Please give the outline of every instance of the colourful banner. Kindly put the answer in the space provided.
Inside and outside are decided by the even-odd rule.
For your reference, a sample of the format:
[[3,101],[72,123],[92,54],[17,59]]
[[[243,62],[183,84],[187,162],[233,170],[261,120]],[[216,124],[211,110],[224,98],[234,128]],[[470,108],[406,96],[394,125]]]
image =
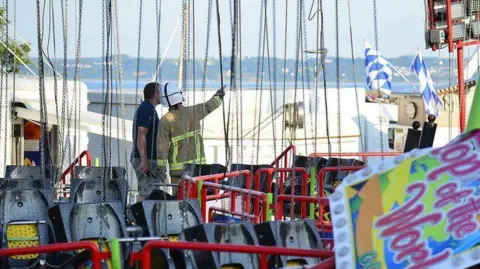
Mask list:
[[480,177],[480,129],[460,136],[442,148],[413,151],[397,157],[390,163],[382,163],[375,172],[370,168],[366,168],[348,177],[329,199],[334,231],[336,263],[337,268],[464,268],[480,263]]

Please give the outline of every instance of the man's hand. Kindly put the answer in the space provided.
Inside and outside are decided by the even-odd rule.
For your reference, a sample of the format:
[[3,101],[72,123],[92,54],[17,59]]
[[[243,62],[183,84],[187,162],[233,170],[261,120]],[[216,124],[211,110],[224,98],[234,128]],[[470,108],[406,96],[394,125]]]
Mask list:
[[146,174],[147,173],[149,169],[148,168],[148,161],[146,160],[142,160],[140,164],[140,167],[138,168],[139,172],[144,173],[142,174]]
[[215,95],[216,96],[220,96],[218,97],[222,98],[225,96],[225,92],[224,90],[226,87],[226,85],[225,85],[217,91]]

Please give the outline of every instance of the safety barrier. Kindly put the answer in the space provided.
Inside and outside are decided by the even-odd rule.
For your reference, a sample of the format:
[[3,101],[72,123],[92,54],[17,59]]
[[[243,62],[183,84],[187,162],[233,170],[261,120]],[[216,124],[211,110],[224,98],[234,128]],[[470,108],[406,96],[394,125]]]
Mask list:
[[224,244],[201,243],[197,242],[173,242],[156,240],[154,241],[150,241],[145,245],[141,254],[142,266],[143,269],[151,269],[151,255],[152,249],[166,249],[189,250],[195,250],[217,252],[226,252],[241,253],[256,254],[260,256],[260,269],[266,269],[268,265],[267,255],[289,256],[310,257],[316,257],[326,259],[321,265],[318,265],[314,268],[335,268],[334,256],[334,252],[330,251],[283,248],[263,246],[242,245]]
[[[231,199],[230,203],[230,209],[229,214],[236,213],[236,200],[237,196],[241,196],[243,200],[244,209],[245,213],[250,211],[250,197],[254,197],[254,205],[253,209],[254,215],[260,217],[260,222],[265,221],[267,216],[267,197],[265,193],[252,190],[239,188],[226,185],[219,184],[208,182],[204,182],[199,186],[200,198],[200,204],[203,218],[207,220],[206,215],[207,210],[206,205],[207,201],[218,200],[218,199],[229,198]],[[216,190],[214,195],[209,195],[207,198],[207,189],[211,189]],[[228,191],[224,193],[219,193],[220,190]]]
[[[276,208],[275,220],[280,221],[284,220],[283,210],[284,202],[287,201],[292,201],[296,202],[301,203],[302,207],[308,203],[309,203],[313,206],[314,204],[318,204],[320,208],[330,205],[328,199],[324,198],[309,196],[287,195],[281,194],[276,197]],[[316,223],[316,227],[323,232],[328,233],[333,233],[332,224],[323,220],[320,214]],[[333,238],[328,239],[321,237],[324,242],[324,246],[328,249],[332,249],[334,245]],[[306,212],[302,210],[301,215],[301,219],[314,219],[315,217],[312,212],[307,216]]]
[[[364,168],[363,166],[341,166],[339,167],[325,167],[321,169],[320,170],[318,174],[318,183],[319,181],[318,188],[318,194],[320,198],[324,198],[324,185],[325,173],[328,172],[350,171],[356,171],[360,170]],[[324,212],[325,214],[325,209],[324,205],[320,205],[319,208],[319,219],[323,220]],[[313,212],[313,205],[310,210],[311,210],[311,215]]]
[[0,257],[4,257],[22,255],[41,253],[52,253],[68,251],[80,250],[84,250],[86,249],[90,251],[91,255],[92,264],[92,268],[101,268],[101,262],[102,260],[111,258],[111,253],[107,252],[99,252],[98,248],[96,244],[92,242],[82,241],[84,242],[64,243],[60,243],[47,245],[43,245],[34,247],[20,248],[4,248],[0,249]]
[[[249,170],[243,170],[241,171],[234,171],[226,173],[215,174],[195,177],[184,176],[181,180],[178,185],[178,199],[180,200],[184,199],[183,193],[186,193],[186,198],[191,199],[199,198],[200,196],[199,190],[201,189],[201,185],[205,182],[210,182],[218,184],[220,180],[230,177],[238,177],[245,174],[246,185],[249,189],[251,185],[251,174]],[[216,188],[214,191],[214,195],[218,195],[218,191]],[[185,191],[183,190],[185,187]]]
[[311,157],[360,157],[365,162],[367,157],[394,157],[403,154],[402,152],[357,152],[351,153],[353,152],[348,152],[340,153],[336,152],[334,153],[313,153],[308,156]]
[[[299,168],[262,168],[257,171],[254,178],[254,189],[257,191],[261,191],[261,178],[263,173],[267,173],[267,211],[267,220],[270,220],[270,218],[273,214],[274,207],[272,207],[273,199],[273,191],[272,187],[273,181],[273,174],[277,172],[281,174],[278,180],[279,188],[279,193],[283,193],[286,176],[282,176],[287,173],[292,173],[294,178],[296,179],[296,174],[301,172],[302,176],[301,189],[301,194],[305,196],[308,195],[308,184],[310,176],[308,172],[303,168],[297,167]],[[306,207],[302,206],[301,210],[306,212]],[[294,186],[291,190],[294,191]],[[290,185],[295,185],[294,183]]]
[[280,165],[281,160],[283,159],[283,168],[285,168],[289,167],[288,157],[291,153],[293,159],[296,155],[296,146],[292,144],[286,148],[271,164],[273,167],[277,168],[281,168]]
[[67,197],[69,191],[65,188],[67,184],[66,176],[70,174],[70,177],[73,178],[74,174],[75,167],[78,163],[81,167],[83,165],[82,160],[85,156],[87,166],[91,166],[91,155],[88,150],[84,150],[69,166],[61,175],[62,189],[60,192],[63,193],[63,198]]

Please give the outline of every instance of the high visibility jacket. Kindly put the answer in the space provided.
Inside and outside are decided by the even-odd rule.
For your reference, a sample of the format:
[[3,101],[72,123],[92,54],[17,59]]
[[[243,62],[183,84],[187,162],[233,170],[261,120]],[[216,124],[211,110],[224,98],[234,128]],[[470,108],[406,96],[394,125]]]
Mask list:
[[160,173],[164,173],[167,163],[168,163],[170,171],[170,175],[174,176],[178,176],[182,174],[184,164],[192,163],[201,164],[205,164],[205,157],[200,121],[222,104],[222,98],[215,96],[204,103],[186,107],[181,105],[176,109],[172,109],[161,118],[158,126],[157,143],[157,164]]

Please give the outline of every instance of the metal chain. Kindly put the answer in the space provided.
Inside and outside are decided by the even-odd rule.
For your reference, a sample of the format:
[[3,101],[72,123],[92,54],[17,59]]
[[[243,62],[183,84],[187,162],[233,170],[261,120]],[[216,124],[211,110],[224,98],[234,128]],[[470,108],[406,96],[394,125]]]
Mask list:
[[63,166],[65,158],[66,150],[68,144],[69,134],[66,135],[65,127],[66,125],[65,117],[69,117],[64,110],[69,109],[65,106],[68,104],[68,90],[67,77],[68,73],[67,68],[67,62],[68,36],[67,38],[68,30],[68,1],[61,0],[61,7],[62,29],[63,49],[62,84],[62,98],[61,113],[62,117],[61,124],[59,122],[61,138],[62,142],[61,157],[62,162],[59,168],[63,171]]
[[264,25],[263,34],[259,38],[263,38],[262,51],[262,56],[260,60],[261,61],[260,72],[260,94],[258,103],[259,107],[257,133],[256,160],[255,164],[259,164],[260,144],[261,123],[262,109],[263,93],[264,71],[265,52],[265,48],[268,36],[267,33],[267,0],[266,0],[261,3],[264,3]]
[[[258,100],[258,96],[260,77],[261,73],[260,72],[261,57],[262,41],[263,31],[262,27],[264,22],[263,16],[264,12],[264,1],[266,0],[262,0],[261,3],[260,13],[259,34],[258,52],[257,63],[256,85],[255,90],[255,102],[254,111],[253,134],[255,134],[255,132],[257,124],[256,122],[257,118],[256,119],[257,111],[257,104],[260,102],[261,105],[261,100]],[[252,138],[252,142],[251,163],[255,162],[254,161],[255,147],[255,140],[256,139]]]
[[[272,0],[272,27],[273,37],[272,35],[273,43],[273,94],[273,105],[272,103],[273,108],[272,111],[278,111],[277,110],[277,57],[277,46],[276,25],[276,0]],[[274,156],[277,156],[276,151],[276,139],[274,139]],[[272,120],[272,124],[274,125],[275,120]],[[275,125],[271,127],[275,129]],[[280,152],[284,151],[280,148]],[[272,118],[273,116],[273,112],[272,113]]]
[[[317,13],[316,18],[317,16],[316,25],[316,50],[315,61],[315,76],[314,80],[315,94],[315,109],[314,132],[314,152],[317,152],[317,145],[318,123],[318,108],[319,104],[318,99],[319,99],[318,92],[318,84],[320,68],[319,63],[319,52],[324,54],[324,50],[323,46],[321,49],[319,40],[320,38],[320,17]],[[319,10],[320,2],[321,1],[317,1],[317,10]],[[312,0],[312,4],[311,11],[313,8],[314,1]],[[323,57],[321,59],[323,62]]]
[[282,131],[281,146],[281,150],[285,149],[284,148],[285,136],[285,131],[286,127],[285,122],[285,112],[286,90],[286,86],[287,64],[287,59],[288,29],[288,0],[286,0],[285,9],[285,23],[284,30],[285,28],[284,39],[284,51],[283,72],[283,92],[282,113]]
[[[307,51],[307,44],[308,44],[306,27],[307,27],[306,23],[305,6],[305,1],[301,1],[301,15],[302,13],[301,20],[302,28],[301,49],[300,53],[301,57],[302,71],[302,95],[303,101],[306,105],[305,90],[305,78],[307,83],[307,88],[310,89],[310,78],[308,70],[309,70],[308,59],[308,54],[305,54],[305,51]],[[307,141],[307,137],[306,118],[303,126],[304,134],[304,138],[305,154],[308,155]],[[306,115],[305,111],[306,109],[304,104],[303,108],[303,114]],[[310,116],[311,114],[311,108],[310,110]]]
[[[184,44],[182,53],[183,57],[183,61],[182,66],[183,70],[182,75],[182,83],[181,87],[185,97],[188,97],[187,93],[188,65],[188,53],[187,55],[188,49],[188,18],[185,18],[187,14],[189,16],[188,8],[189,4],[189,0],[183,0],[182,8],[183,20],[182,34],[183,38],[182,42]],[[187,113],[186,109],[183,109],[182,120],[184,128],[185,134],[187,129],[188,131],[189,122],[187,118]],[[188,155],[187,143],[187,139],[184,139],[182,142],[183,147],[182,150],[183,159],[186,160]],[[185,228],[185,211],[186,209],[184,204],[182,204],[181,212],[182,218],[181,227],[183,231]],[[182,193],[185,200],[187,193],[186,188],[182,188]]]
[[[240,150],[238,154],[239,163],[243,163],[243,114],[240,109],[243,108],[243,81],[242,50],[242,9],[241,0],[238,0],[238,8],[239,12],[238,17],[238,33],[237,31],[238,39],[238,48],[237,46],[239,58],[238,64],[239,72],[239,90],[240,100],[236,99],[237,101],[237,111],[239,118],[236,123],[240,122],[239,130],[240,144]],[[238,103],[239,100],[239,105]],[[238,138],[238,133],[237,136]]]
[[340,47],[339,36],[339,0],[335,0],[335,8],[336,30],[336,77],[337,99],[337,121],[338,143],[338,148],[339,158],[341,158],[342,147],[341,146],[341,111],[341,105],[340,82],[340,50],[339,45]]
[[[8,73],[6,73],[5,76],[5,99],[4,97],[5,102],[4,107],[5,107],[4,126],[4,136],[5,144],[4,149],[5,167],[8,162],[7,159],[7,150],[8,128],[8,120],[10,117],[10,112],[11,112],[9,108],[10,104],[9,103],[9,92],[8,77]],[[9,49],[9,30],[8,25],[5,25],[5,45],[7,49],[5,50],[8,51]],[[7,0],[5,3],[6,24],[8,24],[9,18],[9,1]],[[6,53],[4,57],[5,57],[5,65],[7,65],[9,60],[8,58],[10,54]]]
[[[326,74],[325,63],[323,60],[321,61],[322,67],[323,80],[324,98],[325,113],[326,131],[327,139],[328,155],[329,159],[331,157],[332,147],[330,138],[329,127],[329,117],[328,108],[327,87],[327,83]],[[321,18],[321,48],[325,48],[324,39],[324,21],[323,4],[323,0],[317,0],[321,3],[319,3],[320,7],[319,7]]]
[[[203,109],[205,109],[206,93],[206,85],[207,77],[208,65],[208,61],[210,42],[211,21],[212,11],[212,0],[208,1],[207,19],[206,40],[206,44],[205,55],[203,65],[202,86],[202,99]],[[201,135],[203,138],[204,132],[204,128],[205,124],[201,123]]]
[[[37,38],[38,50],[39,86],[40,115],[41,129],[40,149],[41,157],[41,175],[44,182],[42,183],[46,184],[45,165],[45,141],[46,135],[48,131],[48,120],[46,116],[46,100],[45,96],[44,75],[44,69],[42,52],[43,48],[42,41],[40,19],[40,0],[36,0],[37,14]],[[8,76],[4,76],[6,77],[7,94],[8,92]],[[7,36],[7,48],[8,46],[8,34]],[[8,15],[8,8],[7,13]],[[8,22],[8,16],[7,19]]]
[[[80,68],[79,68],[81,56],[81,44],[82,22],[83,4],[83,0],[79,0],[79,4],[78,6],[79,10],[78,19],[78,30],[76,29],[78,35],[76,44],[75,59],[74,83],[74,102],[75,106],[74,113],[74,125],[77,130],[80,130],[80,128],[77,128],[77,107],[80,111],[80,104],[77,105],[77,99],[78,83],[80,80]],[[78,145],[80,142],[80,135],[78,135],[78,144],[77,143],[77,134],[75,134],[74,139],[74,158],[76,158],[77,150]],[[81,102],[81,93],[78,97],[79,103]],[[78,122],[80,122],[80,113],[78,113]]]
[[[379,43],[378,39],[378,35],[377,14],[377,7],[376,0],[373,0],[374,23],[375,44],[375,47],[377,55],[377,62],[378,60],[379,54],[379,50],[378,43]],[[381,155],[382,153],[381,159],[383,162],[384,158],[383,154],[384,152],[384,140],[383,135],[384,137],[383,130],[383,118],[382,113],[381,106],[379,106],[379,117],[380,133],[380,137]],[[379,81],[377,81],[377,90],[379,87]]]
[[354,48],[353,33],[351,15],[351,7],[350,0],[347,0],[348,10],[349,31],[350,39],[351,56],[352,60],[352,68],[353,80],[355,91],[357,118],[359,128],[360,138],[361,152],[365,152],[364,141],[364,139],[362,129],[362,123],[360,115],[359,102],[356,75],[355,59]]

